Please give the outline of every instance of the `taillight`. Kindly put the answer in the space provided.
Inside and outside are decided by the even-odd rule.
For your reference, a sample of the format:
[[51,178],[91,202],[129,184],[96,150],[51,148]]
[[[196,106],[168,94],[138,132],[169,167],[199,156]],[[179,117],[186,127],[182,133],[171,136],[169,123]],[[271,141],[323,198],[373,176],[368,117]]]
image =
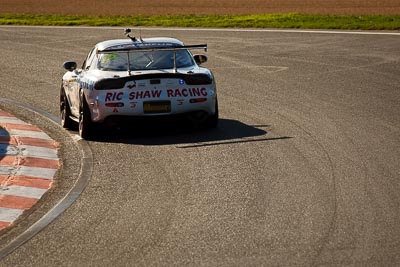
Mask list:
[[124,103],[120,102],[116,102],[118,103],[106,103],[105,106],[108,107],[124,107]]
[[194,99],[190,99],[190,101],[188,102],[193,103],[197,103],[206,102],[207,100],[207,98],[196,98]]

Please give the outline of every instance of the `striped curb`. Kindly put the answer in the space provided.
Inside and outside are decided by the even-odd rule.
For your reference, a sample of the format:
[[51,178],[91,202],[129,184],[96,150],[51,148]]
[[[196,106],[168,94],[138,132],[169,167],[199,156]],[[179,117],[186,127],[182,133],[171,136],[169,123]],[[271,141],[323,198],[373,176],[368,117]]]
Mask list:
[[9,113],[0,110],[0,231],[12,225],[15,220],[34,205],[52,186],[54,177],[60,165],[59,159],[57,153],[59,144],[38,128],[19,119]]

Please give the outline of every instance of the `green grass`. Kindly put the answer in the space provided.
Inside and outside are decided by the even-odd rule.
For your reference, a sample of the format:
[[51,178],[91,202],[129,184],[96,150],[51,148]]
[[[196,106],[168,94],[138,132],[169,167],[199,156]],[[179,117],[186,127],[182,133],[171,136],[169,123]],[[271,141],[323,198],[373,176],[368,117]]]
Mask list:
[[377,15],[355,16],[339,16],[288,14],[239,15],[207,15],[155,16],[68,16],[46,15],[6,14],[0,14],[0,25],[42,25],[65,26],[149,26],[176,27],[221,27],[244,28],[290,28],[313,29],[332,29],[363,30],[400,30],[400,15],[392,16]]

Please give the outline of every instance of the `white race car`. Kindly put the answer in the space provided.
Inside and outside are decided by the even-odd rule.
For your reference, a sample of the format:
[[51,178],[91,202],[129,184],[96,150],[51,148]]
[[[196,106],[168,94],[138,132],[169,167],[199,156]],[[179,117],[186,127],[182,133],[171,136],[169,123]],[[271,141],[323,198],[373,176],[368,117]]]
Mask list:
[[198,126],[205,127],[216,127],[218,123],[218,106],[216,86],[214,76],[210,70],[198,66],[207,61],[206,55],[192,55],[191,49],[202,49],[207,50],[207,45],[184,45],[181,41],[171,38],[137,38],[130,36],[130,30],[126,28],[125,32],[128,38],[101,42],[96,45],[89,53],[81,69],[77,69],[77,63],[72,61],[65,62],[63,66],[67,71],[63,77],[60,95],[60,107],[61,123],[64,128],[70,128],[76,121],[79,126],[79,133],[82,138],[89,139],[93,136],[95,125],[101,123],[127,121],[126,118],[175,115],[183,114]]

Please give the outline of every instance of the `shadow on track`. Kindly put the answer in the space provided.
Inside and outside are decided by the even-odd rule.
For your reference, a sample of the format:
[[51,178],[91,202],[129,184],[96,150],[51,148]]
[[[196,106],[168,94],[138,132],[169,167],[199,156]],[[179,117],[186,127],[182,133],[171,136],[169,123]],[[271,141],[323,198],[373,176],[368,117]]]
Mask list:
[[[186,148],[227,144],[263,141],[269,141],[288,138],[290,137],[267,138],[259,138],[268,135],[267,131],[260,128],[268,128],[270,125],[264,125],[250,126],[236,120],[220,119],[218,127],[214,129],[197,129],[178,121],[153,121],[152,123],[144,122],[135,123],[134,126],[109,129],[103,129],[102,132],[98,133],[94,141],[100,142],[117,143],[121,143],[150,146],[171,145],[176,145],[180,148]],[[253,137],[258,137],[256,140],[248,139]]]
[[7,154],[8,149],[10,145],[11,139],[11,138],[7,130],[6,130],[0,126],[0,162]]

